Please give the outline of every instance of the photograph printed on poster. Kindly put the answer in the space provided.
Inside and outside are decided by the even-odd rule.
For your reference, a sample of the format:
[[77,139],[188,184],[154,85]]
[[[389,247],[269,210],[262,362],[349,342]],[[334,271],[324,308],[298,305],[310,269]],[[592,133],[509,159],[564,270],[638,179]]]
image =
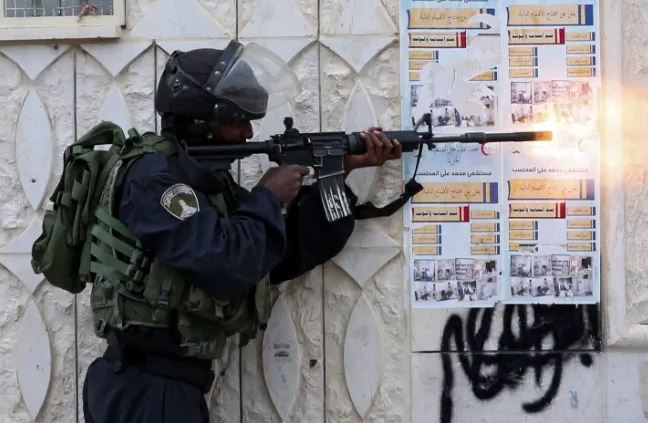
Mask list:
[[533,84],[530,82],[511,82],[511,104],[531,104],[533,101]]
[[581,272],[587,272],[592,271],[592,257],[588,256],[570,256],[570,273],[575,274]]
[[458,299],[457,281],[452,280],[454,281],[440,282],[437,284],[438,296],[438,301],[445,301],[454,300]]
[[473,280],[474,281],[457,281],[458,299],[460,301],[477,301],[477,282]]
[[459,109],[455,107],[450,99],[440,97],[436,97],[430,104],[425,104],[423,98],[423,91],[425,88],[421,85],[411,85],[411,97],[410,103],[413,117],[416,122],[424,113],[431,113],[434,127],[440,128],[447,127],[472,127],[495,126],[497,110],[497,101],[495,87],[481,84],[475,84],[470,101],[480,104],[481,108],[471,107],[478,112],[467,113],[462,113]]
[[589,81],[570,81],[570,102],[574,104],[580,104],[580,105],[593,103],[593,90]]
[[420,96],[419,93],[422,88],[422,85],[418,84],[413,84],[410,90],[411,94],[410,99],[410,105],[412,109],[413,109],[417,108],[420,100]]
[[424,87],[420,84],[415,84],[411,86],[410,93],[410,98],[411,114],[414,120],[417,121],[426,113],[431,113],[431,109],[430,104],[425,104]]
[[532,283],[533,287],[533,291],[532,293],[533,297],[549,297],[553,296],[552,287],[553,279],[550,275],[546,277],[539,277],[533,278]]
[[[521,82],[511,82],[512,123],[534,123],[543,122],[550,118],[558,123],[584,123],[593,120],[595,116],[593,107],[594,103],[593,90],[589,81],[576,81],[554,80],[553,81]],[[532,84],[533,97],[532,102],[528,102],[528,97],[526,93],[529,89],[527,84]]]
[[533,102],[536,104],[551,102],[552,98],[551,94],[552,90],[551,89],[551,81],[544,81],[540,82],[533,82]]
[[[416,302],[425,302],[430,303],[457,300],[459,296],[458,282],[454,280],[450,281],[436,282],[414,282],[414,294]],[[474,295],[471,284],[464,285],[462,281],[461,290],[461,294],[466,301],[470,300],[470,296]]]
[[436,260],[437,281],[451,280],[455,279],[455,269],[454,267],[455,263],[455,259],[443,259],[441,260]]
[[571,85],[570,81],[562,80],[551,80],[552,98],[552,102],[557,104],[564,103],[570,103],[571,99]]
[[484,278],[493,276],[497,276],[497,260],[485,259],[475,259],[474,274],[476,279]]
[[470,280],[474,280],[474,273],[475,259],[458,258],[455,261],[455,271],[456,279],[463,281]]
[[431,282],[414,282],[414,294],[416,302],[431,302],[436,301],[435,297],[436,295],[435,284]]
[[[540,81],[532,83],[520,82],[511,82],[512,112],[511,117],[512,123],[519,124],[544,122],[550,119],[560,123],[585,123],[593,120],[595,116],[593,106],[593,90],[589,81],[551,80],[553,81]],[[533,97],[532,102],[528,102],[527,91],[527,84],[532,84]]]
[[556,122],[561,123],[583,123],[591,121],[594,119],[594,111],[591,105],[583,105],[573,104],[554,104]]
[[544,276],[552,276],[553,274],[551,259],[551,255],[546,256],[533,256],[533,276],[537,277]]
[[538,123],[548,121],[552,116],[554,112],[551,104],[541,104],[522,104],[512,105],[511,119],[513,124]]
[[433,127],[447,127],[452,126],[457,127],[461,126],[462,118],[459,112],[452,104],[451,100],[440,98],[436,98],[433,102],[431,110],[433,121]]
[[494,86],[475,85],[472,96],[476,100],[481,104],[482,108],[480,112],[476,114],[462,114],[462,120],[461,127],[470,127],[493,126],[495,125],[497,110],[497,100]]
[[531,277],[531,256],[525,255],[511,255],[510,276],[515,277]]
[[511,277],[511,297],[533,297],[533,285],[532,278],[526,277]]
[[593,281],[592,279],[593,275],[591,271],[584,271],[576,274],[573,278],[575,280],[574,295],[577,296],[593,296]]
[[497,276],[492,276],[483,278],[477,280],[477,299],[481,301],[493,299],[498,297],[498,286],[497,282],[498,280]]
[[551,259],[552,269],[553,276],[564,277],[569,276],[571,268],[571,257],[568,255],[552,255]]
[[418,259],[414,261],[414,282],[427,282],[435,280],[435,260],[424,260]]
[[553,286],[553,277],[550,276],[546,277],[520,278],[512,278],[511,283],[511,295],[514,297],[537,298],[542,297],[550,297],[554,296]]
[[573,278],[570,276],[566,277],[554,277],[554,293],[556,297],[567,297],[569,298],[574,297],[574,291]]
[[574,296],[589,296],[593,295],[593,280],[592,257],[588,256],[571,256],[570,265],[570,273],[573,277],[574,281]]

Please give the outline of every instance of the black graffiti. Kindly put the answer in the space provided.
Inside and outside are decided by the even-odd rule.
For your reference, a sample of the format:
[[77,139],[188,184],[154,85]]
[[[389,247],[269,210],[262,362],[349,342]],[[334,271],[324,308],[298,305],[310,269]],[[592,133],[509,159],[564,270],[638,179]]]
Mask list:
[[[494,309],[472,309],[469,313],[465,326],[460,315],[452,315],[447,321],[442,335],[441,354],[444,377],[441,398],[440,417],[441,423],[450,423],[453,415],[453,396],[454,378],[452,357],[457,356],[462,369],[470,382],[474,395],[481,400],[492,399],[505,389],[514,389],[522,383],[528,370],[532,369],[537,387],[542,387],[545,374],[552,372],[549,384],[541,397],[522,404],[523,411],[534,413],[544,410],[557,395],[561,381],[564,362],[578,356],[582,365],[589,367],[593,362],[593,356],[587,352],[576,353],[572,350],[600,350],[599,315],[598,305],[579,306],[567,305],[509,305],[504,308],[502,331],[498,339],[497,352],[486,352],[484,346],[490,335]],[[453,343],[459,353],[450,353]]]

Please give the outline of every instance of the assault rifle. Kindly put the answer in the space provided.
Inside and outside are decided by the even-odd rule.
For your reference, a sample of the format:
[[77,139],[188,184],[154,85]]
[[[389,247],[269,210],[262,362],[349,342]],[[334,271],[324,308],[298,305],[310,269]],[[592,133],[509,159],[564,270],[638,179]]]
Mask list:
[[[279,164],[298,164],[314,168],[327,221],[331,222],[353,214],[359,219],[390,215],[407,203],[410,198],[424,188],[415,180],[416,173],[406,185],[403,194],[385,207],[377,208],[370,204],[357,206],[352,210],[344,190],[344,156],[348,154],[365,154],[365,144],[359,133],[347,134],[343,132],[301,133],[293,127],[292,118],[285,118],[284,123],[286,130],[283,134],[271,136],[271,140],[241,144],[227,144],[204,146],[191,146],[187,148],[189,155],[213,169],[217,170],[229,169],[232,161],[256,154],[266,154],[270,160]],[[425,114],[416,124],[413,130],[391,131],[383,131],[390,140],[397,139],[402,146],[403,152],[419,151],[419,161],[424,144],[432,151],[438,143],[457,143],[484,144],[494,142],[550,141],[553,134],[549,131],[539,131],[496,133],[473,132],[456,135],[437,136],[432,134],[432,119],[430,114]],[[428,126],[427,132],[418,132],[418,128],[424,123]]]

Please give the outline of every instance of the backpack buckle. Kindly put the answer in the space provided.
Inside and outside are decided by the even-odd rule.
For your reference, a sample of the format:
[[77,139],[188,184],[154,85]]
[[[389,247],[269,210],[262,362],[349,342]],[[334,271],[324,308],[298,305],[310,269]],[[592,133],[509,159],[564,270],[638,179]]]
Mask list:
[[207,352],[208,350],[208,344],[196,342],[197,343],[188,343],[181,345],[182,355],[187,356],[194,357]]
[[83,146],[84,145],[76,144],[71,144],[64,149],[63,160],[64,158],[64,163],[68,163],[71,158],[75,155],[78,154],[92,150],[92,148],[88,148]]
[[120,149],[119,154],[120,156],[123,155],[129,151],[133,146],[133,141],[131,138],[127,138],[124,142]]
[[129,139],[138,138],[140,138],[140,134],[139,133],[135,128],[132,128],[128,130]]
[[72,150],[73,145],[74,144],[67,146],[64,151],[63,157],[64,163],[68,163],[70,158],[72,155],[73,151]]
[[129,137],[124,140],[122,147],[119,154],[122,155],[131,149],[141,141],[141,136],[135,128],[130,128],[128,132]]
[[108,324],[107,320],[106,320],[101,319],[96,322],[94,327],[95,331],[96,334],[101,335],[105,335],[106,333],[107,324]]

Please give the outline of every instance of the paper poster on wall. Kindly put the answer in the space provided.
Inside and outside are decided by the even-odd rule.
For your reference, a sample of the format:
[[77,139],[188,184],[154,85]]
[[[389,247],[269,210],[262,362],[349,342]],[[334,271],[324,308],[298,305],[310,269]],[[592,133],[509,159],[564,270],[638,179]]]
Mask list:
[[[596,100],[600,82],[599,27],[598,2],[489,0],[469,2],[455,0],[437,1],[408,0],[401,2],[401,60],[403,128],[408,128],[425,113],[431,113],[434,134],[454,134],[477,131],[488,132],[551,130],[555,134],[552,142],[473,144],[437,144],[435,150],[423,152],[417,178],[425,189],[414,197],[405,215],[405,249],[409,261],[412,307],[483,307],[503,303],[595,303],[599,301],[600,232],[599,136],[596,119]],[[404,177],[407,181],[415,171],[416,155],[405,157]]]

